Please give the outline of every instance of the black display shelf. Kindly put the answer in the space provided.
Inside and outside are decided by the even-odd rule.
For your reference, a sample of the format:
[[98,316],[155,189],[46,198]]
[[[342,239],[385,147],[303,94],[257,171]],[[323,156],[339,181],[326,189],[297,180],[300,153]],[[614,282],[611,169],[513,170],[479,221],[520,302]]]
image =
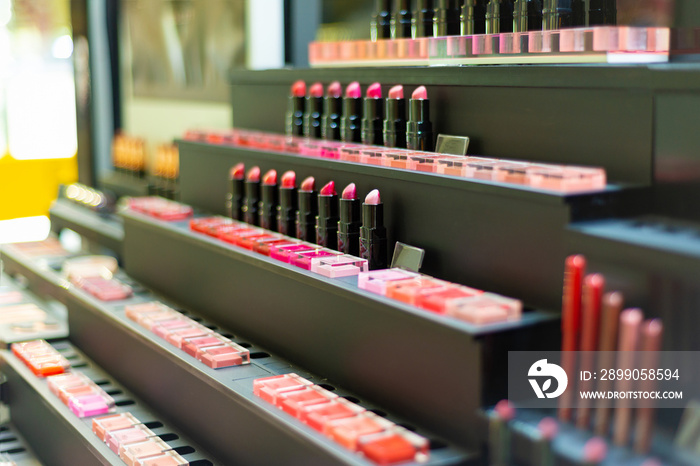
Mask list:
[[181,201],[210,212],[225,214],[225,199],[230,183],[228,179],[230,168],[241,161],[247,166],[258,165],[263,171],[274,168],[280,173],[286,170],[296,170],[298,180],[310,175],[315,176],[318,187],[332,179],[339,190],[349,182],[355,182],[361,197],[375,187],[380,190],[385,207],[385,222],[389,235],[390,251],[395,240],[426,249],[423,271],[433,276],[519,298],[533,307],[555,309],[560,306],[565,248],[565,227],[570,221],[608,217],[617,214],[630,215],[645,204],[646,189],[611,185],[602,191],[568,195],[521,186],[486,181],[466,179],[341,161],[217,145],[180,141],[181,185]]
[[[344,464],[361,466],[373,464],[341,447],[277,409],[253,396],[252,383],[255,378],[294,372],[314,382],[329,386],[330,382],[269,354],[189,312],[181,311],[206,326],[230,337],[250,348],[252,364],[221,370],[211,369],[142,328],[125,316],[125,305],[159,299],[122,273],[118,277],[133,286],[138,292],[131,299],[106,304],[72,286],[62,287],[63,301],[67,304],[71,342],[102,366],[109,368],[110,374],[184,432],[228,464],[289,464],[295,462],[311,465]],[[426,436],[434,447],[427,465],[468,465],[477,461],[476,453],[450,447],[441,439],[417,429],[418,433]],[[386,416],[397,424],[416,429],[401,418],[387,415],[383,408],[363,401],[363,407]],[[51,281],[57,273],[49,267],[37,271],[36,280]],[[356,400],[355,394],[333,386],[334,393]],[[162,387],[177,387],[177,390],[163,390]],[[19,259],[27,267],[27,259]],[[183,393],[188,395],[183,403]]]
[[186,222],[174,223],[161,222],[136,213],[125,212],[125,267],[130,276],[185,305],[198,309],[201,313],[307,369],[328,378],[367,399],[402,415],[413,422],[462,445],[474,445],[476,427],[472,421],[479,407],[496,401],[505,396],[505,372],[494,368],[506,367],[507,351],[539,348],[555,348],[558,335],[558,320],[553,313],[527,312],[521,321],[481,327],[437,315],[358,289],[355,276],[344,279],[327,279],[303,270],[190,231]]
[[700,324],[700,315],[696,306],[700,299],[700,228],[699,224],[667,218],[650,216],[628,219],[615,219],[575,223],[568,228],[567,249],[569,253],[582,254],[588,259],[588,271],[604,273],[608,289],[623,290],[627,307],[641,307],[649,317],[662,317],[665,332],[668,337],[664,339],[664,351],[698,351],[700,347],[694,331]]
[[138,177],[115,171],[110,171],[107,175],[100,177],[98,185],[101,189],[115,194],[118,198],[124,196],[145,196],[149,194],[149,184],[147,179]]
[[117,216],[109,214],[101,214],[65,199],[58,198],[52,205],[49,211],[52,231],[58,233],[65,228],[72,230],[98,245],[106,248],[120,256],[124,233],[121,219]]
[[[9,350],[0,350],[0,369],[5,377],[3,385],[3,400],[10,409],[13,424],[31,445],[41,445],[36,450],[37,457],[46,465],[123,465],[124,461],[92,432],[92,417],[79,418],[50,391],[45,380],[37,377]],[[191,463],[203,466],[213,466],[220,463],[211,460],[212,456],[191,441],[177,434],[177,430],[163,423],[145,406],[111,380],[111,377],[66,341],[52,343],[61,353],[71,361],[71,365],[94,381],[99,381],[103,389],[113,396],[117,405],[117,412],[131,412],[143,423],[158,422],[151,428],[156,435],[175,433],[175,439],[167,442],[172,448],[191,447],[193,453],[184,455]]]

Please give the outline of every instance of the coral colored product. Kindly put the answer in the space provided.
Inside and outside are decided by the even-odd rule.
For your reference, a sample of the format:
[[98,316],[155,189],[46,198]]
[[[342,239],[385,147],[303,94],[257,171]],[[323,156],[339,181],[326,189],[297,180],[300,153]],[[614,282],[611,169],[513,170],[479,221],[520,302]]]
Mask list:
[[99,439],[106,442],[106,435],[114,431],[131,428],[132,427],[141,424],[139,420],[134,417],[131,413],[121,413],[97,418],[93,418],[92,423],[92,430]]
[[254,395],[257,396],[271,404],[276,405],[281,394],[296,390],[300,390],[313,385],[311,382],[295,374],[285,374],[283,375],[275,376],[264,378],[254,380],[253,385]]
[[294,236],[296,232],[295,220],[296,216],[298,196],[296,185],[296,175],[294,171],[286,171],[281,178],[281,185],[279,189],[279,204],[277,208],[277,224],[279,233],[289,236]]
[[368,265],[371,270],[387,268],[387,245],[386,230],[383,224],[383,203],[382,205],[379,191],[375,189],[366,196],[365,201],[362,206],[362,226],[360,230],[360,257],[368,260]]
[[361,272],[358,276],[358,287],[364,290],[385,296],[387,291],[388,286],[398,281],[414,279],[420,275],[418,273],[409,271],[403,269],[393,268],[394,269],[378,270],[367,272]]
[[245,196],[243,210],[244,221],[251,225],[259,225],[258,209],[258,205],[260,198],[260,182],[261,172],[259,167],[255,166],[248,171],[244,184],[245,186]]
[[322,138],[325,140],[332,140],[341,141],[341,127],[342,101],[342,86],[337,80],[328,86],[326,96],[324,100],[324,110],[322,118]]
[[424,309],[440,314],[446,313],[448,305],[452,300],[480,295],[483,291],[463,286],[450,284],[449,286],[430,290],[426,293],[420,293],[415,300],[415,305]]
[[390,148],[406,148],[406,102],[404,98],[404,90],[402,85],[396,85],[389,90],[388,96],[385,102],[385,119],[383,123],[383,145]]
[[461,320],[477,325],[481,325],[516,320],[520,318],[522,311],[522,302],[517,300],[490,293],[483,293],[472,297],[460,298],[449,301],[446,307],[446,314]]
[[132,443],[121,446],[119,456],[128,466],[137,466],[139,460],[160,455],[171,449],[171,448],[168,444],[157,438],[152,438],[143,442],[137,443]]
[[424,276],[420,276],[409,280],[398,281],[387,286],[386,297],[397,300],[408,304],[415,305],[419,296],[442,290],[448,287],[451,283]]
[[410,461],[421,462],[427,460],[429,448],[429,444],[428,440],[405,429],[399,427],[395,427],[387,431],[381,433],[364,436],[358,439],[358,450],[363,453],[365,457],[379,465],[390,465]]
[[363,144],[381,146],[383,143],[383,136],[382,132],[384,109],[384,101],[382,98],[381,83],[373,83],[367,88],[366,95],[364,99],[364,106],[363,117],[361,121],[361,140]]
[[210,334],[210,332],[207,328],[194,323],[187,327],[172,329],[165,332],[165,337],[166,341],[177,348],[181,349],[185,339],[206,336]]
[[316,226],[316,216],[318,212],[318,206],[317,193],[315,190],[315,179],[312,177],[307,177],[302,183],[298,191],[298,209],[296,219],[296,237],[303,241],[314,242],[316,239],[315,224]]
[[279,194],[277,182],[277,173],[274,169],[269,171],[263,176],[261,192],[261,198],[259,206],[259,224],[262,228],[273,231],[278,231],[276,215],[278,204]]
[[320,191],[318,197],[318,214],[316,218],[316,242],[319,246],[333,249],[337,249],[338,245],[338,240],[337,236],[338,232],[339,212],[339,204],[334,182],[330,180]]
[[277,406],[289,414],[295,417],[300,418],[303,408],[313,405],[327,403],[338,398],[338,396],[322,388],[316,386],[312,386],[297,390],[281,393],[277,399]]
[[243,215],[244,184],[245,172],[245,167],[243,163],[239,163],[233,167],[230,172],[230,191],[231,213],[231,218],[234,220],[243,221]]
[[434,151],[434,138],[432,126],[430,119],[430,104],[427,91],[424,86],[419,86],[412,94],[409,104],[409,118],[407,123],[406,140],[408,149],[430,152]]
[[292,86],[290,92],[286,125],[286,134],[293,136],[303,136],[303,120],[306,102],[306,84],[302,81],[296,81]]
[[365,412],[351,418],[340,419],[330,422],[326,430],[326,435],[339,444],[353,451],[357,451],[359,439],[366,435],[380,433],[394,426],[392,423],[374,414]]
[[359,255],[359,234],[361,226],[361,203],[357,195],[357,190],[355,184],[351,183],[343,190],[339,204],[339,213],[337,241],[338,242],[337,249],[341,252],[355,256]]
[[323,107],[323,95],[324,91],[323,86],[319,81],[310,86],[306,100],[305,111],[303,115],[303,136],[318,139],[322,138],[321,118]]
[[138,425],[129,428],[113,431],[106,435],[105,442],[107,445],[114,453],[119,454],[120,448],[124,445],[137,442],[142,442],[156,435],[149,429],[142,425]]
[[334,420],[354,417],[365,411],[365,409],[353,403],[347,401],[341,398],[337,398],[327,403],[304,406],[300,409],[301,412],[298,418],[311,427],[320,432],[326,434],[326,428],[329,423]]
[[70,366],[70,362],[65,358],[54,348],[44,340],[34,340],[26,342],[18,343],[13,343],[11,347],[13,354],[19,358],[37,377],[46,377],[51,375],[64,373]]
[[347,86],[345,96],[343,99],[343,110],[341,120],[341,140],[348,143],[352,142],[361,143],[361,130],[362,108],[363,104],[361,88],[359,82],[353,82]]
[[250,351],[232,342],[220,346],[204,347],[198,350],[196,358],[209,367],[215,369],[242,365],[250,363]]
[[133,295],[133,291],[131,287],[115,279],[108,280],[100,277],[89,277],[85,278],[80,278],[72,280],[73,284],[85,291],[101,301],[113,301],[127,299]]

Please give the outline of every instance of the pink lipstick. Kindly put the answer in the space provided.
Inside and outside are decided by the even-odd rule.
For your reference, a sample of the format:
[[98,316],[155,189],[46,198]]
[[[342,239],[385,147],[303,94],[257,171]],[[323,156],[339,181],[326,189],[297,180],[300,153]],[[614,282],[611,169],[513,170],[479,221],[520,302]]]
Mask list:
[[324,110],[322,118],[322,137],[326,140],[341,140],[340,124],[342,109],[342,87],[339,81],[334,81],[328,86],[326,96],[324,102]]
[[434,142],[432,126],[430,119],[428,94],[425,86],[421,86],[414,90],[410,100],[409,111],[409,119],[407,123],[406,140],[408,149],[430,152],[434,151]]
[[276,170],[272,169],[263,176],[261,194],[262,192],[261,200],[259,206],[259,223],[262,228],[273,231],[277,231],[276,211],[278,202],[278,195],[277,174]]
[[340,218],[338,222],[338,251],[355,256],[359,256],[359,239],[361,223],[361,204],[359,198],[357,198],[357,192],[355,184],[351,183],[343,190],[340,201]]
[[347,86],[345,96],[343,100],[343,113],[341,119],[341,140],[344,142],[361,142],[361,128],[362,104],[363,106],[361,88],[359,82],[355,81]]
[[251,225],[258,225],[259,221],[258,214],[258,205],[260,197],[260,169],[258,166],[254,166],[247,172],[245,183],[245,196],[243,208],[243,216],[245,222]]
[[316,239],[315,228],[315,221],[318,207],[317,194],[315,190],[315,179],[312,177],[308,177],[302,183],[298,192],[298,209],[296,219],[296,238],[313,243]]
[[366,96],[364,100],[364,110],[363,117],[361,121],[361,139],[363,144],[372,145],[383,145],[383,137],[382,132],[384,103],[382,97],[381,85],[378,82],[371,85],[367,88]]
[[303,132],[304,136],[319,139],[321,138],[321,115],[323,108],[323,85],[319,82],[315,82],[310,88],[306,103],[305,112],[303,118]]
[[368,266],[370,270],[383,269],[387,267],[387,245],[386,230],[383,224],[383,205],[381,201],[379,190],[375,189],[370,192],[366,197],[362,207],[362,226],[360,229],[360,257],[364,259],[368,260]]
[[289,236],[294,236],[296,232],[295,221],[295,217],[297,209],[297,200],[296,175],[294,171],[287,171],[282,176],[281,181],[281,185],[279,189],[279,205],[277,208],[277,221],[278,231],[283,234]]
[[338,213],[338,197],[335,188],[334,181],[330,181],[320,190],[318,198],[318,215],[316,218],[316,244],[328,248],[335,250],[337,249],[337,236],[339,216]]
[[296,136],[303,136],[303,123],[305,108],[306,86],[304,81],[299,80],[292,85],[289,100],[286,127],[286,134]]
[[239,163],[232,168],[230,172],[231,189],[230,193],[231,211],[231,219],[242,221],[243,217],[242,206],[243,208],[244,189],[245,167],[243,163]]
[[386,109],[386,116],[383,125],[383,142],[385,147],[406,148],[406,103],[404,97],[404,91],[402,85],[396,85],[390,89],[385,105]]

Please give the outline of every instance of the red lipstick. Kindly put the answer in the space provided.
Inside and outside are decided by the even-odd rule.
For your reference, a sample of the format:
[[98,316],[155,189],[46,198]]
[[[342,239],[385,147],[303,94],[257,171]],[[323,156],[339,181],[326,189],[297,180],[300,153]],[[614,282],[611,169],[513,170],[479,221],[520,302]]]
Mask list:
[[289,100],[286,127],[286,132],[288,135],[303,136],[303,123],[305,108],[306,85],[304,81],[299,80],[292,85]]
[[343,190],[340,201],[340,218],[338,222],[338,251],[355,256],[359,256],[359,239],[361,223],[360,219],[361,213],[361,205],[360,201],[357,197],[357,192],[355,184],[351,183]]
[[324,102],[324,110],[322,118],[322,137],[326,140],[341,140],[340,128],[340,124],[342,109],[342,87],[339,81],[334,81],[328,86],[326,96]]
[[404,91],[402,85],[396,85],[390,89],[385,105],[386,109],[386,117],[383,123],[383,141],[385,147],[406,148],[406,103],[404,97]]
[[303,122],[303,130],[304,136],[318,139],[321,138],[321,115],[323,108],[323,86],[320,82],[316,82],[310,87],[308,96],[307,98]]
[[279,205],[277,208],[277,221],[278,231],[283,234],[289,236],[294,236],[296,231],[295,222],[295,217],[297,209],[297,200],[296,175],[294,171],[287,171],[282,176],[281,181],[281,185],[279,189]]
[[258,210],[258,205],[260,197],[260,169],[258,166],[254,166],[248,171],[245,182],[245,196],[243,208],[243,216],[245,222],[251,225],[259,225]]
[[329,181],[320,191],[318,198],[318,215],[316,218],[316,244],[335,250],[337,249],[337,236],[339,216],[338,211],[339,207],[338,202],[338,197],[335,188],[334,181]]
[[362,206],[362,226],[360,229],[360,257],[368,260],[368,266],[370,270],[383,269],[387,267],[387,245],[386,230],[383,224],[383,204],[381,203],[380,192],[375,189],[366,196],[365,201]]
[[263,177],[261,193],[262,192],[261,200],[259,206],[259,219],[261,227],[272,231],[277,231],[277,225],[276,212],[278,201],[278,195],[277,174],[276,170],[272,169],[267,172]]
[[312,177],[308,177],[302,183],[298,193],[298,209],[296,217],[296,238],[313,243],[316,239],[315,228],[315,221],[318,207],[317,194],[315,190],[315,179]]
[[384,103],[382,98],[381,83],[374,83],[367,88],[366,97],[364,100],[364,109],[363,118],[361,121],[361,138],[363,144],[374,145],[383,145],[383,137],[382,132]]
[[432,124],[430,121],[429,102],[427,90],[424,86],[420,86],[414,91],[410,100],[409,113],[409,120],[407,123],[406,140],[408,149],[424,151],[430,152],[434,151],[434,142]]
[[231,188],[230,194],[231,210],[231,219],[242,221],[243,219],[243,212],[242,212],[244,193],[244,187],[245,167],[243,163],[239,163],[232,168],[230,172]]
[[341,140],[344,142],[354,142],[361,143],[361,137],[362,99],[360,83],[356,81],[347,86],[345,96],[343,100],[343,111],[341,119]]

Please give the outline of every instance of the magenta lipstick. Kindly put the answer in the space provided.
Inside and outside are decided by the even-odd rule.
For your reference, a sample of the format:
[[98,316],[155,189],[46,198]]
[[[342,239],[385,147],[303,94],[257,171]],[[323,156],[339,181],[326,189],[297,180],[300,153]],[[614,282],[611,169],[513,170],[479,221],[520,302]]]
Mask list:
[[243,204],[243,220],[250,225],[258,225],[259,221],[258,214],[258,205],[260,197],[260,169],[258,166],[254,166],[247,172],[245,183],[245,198]]
[[329,181],[320,191],[318,197],[318,214],[316,218],[316,244],[328,248],[335,250],[337,249],[337,236],[339,216],[338,212],[339,208],[337,192],[336,193],[334,181]]
[[263,176],[261,192],[261,200],[259,206],[259,224],[262,228],[273,231],[277,231],[277,224],[276,213],[278,202],[278,196],[277,173],[275,169],[270,170]]
[[306,100],[306,85],[304,81],[299,80],[292,85],[289,100],[286,127],[286,134],[296,136],[303,136],[303,124]]
[[430,152],[434,151],[434,140],[432,126],[430,119],[429,102],[426,86],[421,86],[414,90],[410,100],[409,109],[409,119],[407,123],[406,138],[407,148],[413,150],[417,150]]
[[366,96],[364,100],[364,108],[363,117],[361,121],[361,139],[363,144],[372,145],[383,145],[383,134],[382,134],[384,102],[382,98],[381,83],[374,83],[367,88]]
[[387,267],[387,245],[386,230],[383,224],[383,205],[381,201],[379,190],[375,189],[366,196],[365,201],[362,206],[362,226],[360,229],[360,257],[364,259],[368,260],[368,266],[370,270],[383,269]]
[[231,210],[231,219],[242,221],[243,219],[243,212],[242,208],[243,206],[244,190],[245,168],[244,163],[239,163],[232,168],[230,172],[231,190],[230,194]]
[[340,124],[342,109],[342,87],[339,81],[335,81],[328,86],[326,96],[324,100],[324,110],[322,118],[322,138],[326,140],[341,140],[341,122]]
[[317,194],[315,190],[315,179],[312,177],[307,177],[302,183],[298,192],[298,209],[296,217],[296,237],[301,240],[313,243],[316,239],[315,227],[315,223],[318,207]]
[[312,84],[309,90],[309,94],[307,98],[303,120],[303,132],[304,136],[319,139],[321,138],[321,116],[323,108],[323,85],[319,82]]
[[351,183],[343,190],[340,201],[340,218],[338,222],[338,251],[355,256],[359,256],[359,240],[361,224],[361,204],[359,198],[357,198],[357,192],[355,184]]
[[363,104],[360,83],[356,81],[347,86],[345,96],[343,100],[343,111],[341,119],[341,140],[344,142],[352,142],[361,143],[361,128],[362,108]]
[[404,91],[402,85],[396,85],[389,90],[388,97],[385,102],[386,115],[383,124],[383,142],[385,147],[402,148],[406,148],[406,103],[404,97]]
[[279,233],[289,236],[295,236],[296,232],[295,219],[297,208],[297,200],[296,175],[294,171],[286,171],[281,178],[281,185],[279,189],[279,205],[277,208],[277,224]]

